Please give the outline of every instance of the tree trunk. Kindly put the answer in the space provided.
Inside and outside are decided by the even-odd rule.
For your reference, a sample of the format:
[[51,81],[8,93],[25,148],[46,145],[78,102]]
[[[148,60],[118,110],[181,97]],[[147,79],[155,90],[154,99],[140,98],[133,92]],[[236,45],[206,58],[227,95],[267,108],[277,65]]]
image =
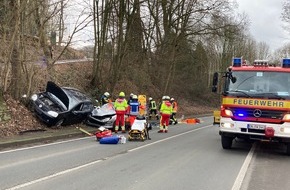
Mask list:
[[60,47],[62,42],[64,30],[64,20],[63,16],[64,10],[64,4],[63,0],[61,0],[60,16],[59,21],[59,35],[58,44]]
[[13,44],[13,48],[10,60],[11,61],[12,71],[11,83],[10,88],[11,94],[15,99],[19,99],[21,90],[21,72],[20,43],[20,8],[19,1],[15,0],[11,0],[10,5],[12,11],[13,9],[13,27],[14,31]]

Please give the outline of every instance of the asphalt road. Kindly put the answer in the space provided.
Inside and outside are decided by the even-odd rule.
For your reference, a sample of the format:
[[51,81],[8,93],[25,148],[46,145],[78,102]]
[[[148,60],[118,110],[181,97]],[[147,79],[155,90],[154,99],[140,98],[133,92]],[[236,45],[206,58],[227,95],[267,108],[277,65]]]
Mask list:
[[26,189],[35,190],[56,189],[60,190],[75,189],[88,189],[109,190],[114,189],[129,190],[134,189],[139,190],[156,189],[161,190],[176,189],[219,190],[242,189],[289,189],[288,175],[290,167],[288,163],[289,157],[283,154],[283,147],[279,145],[259,144],[253,146],[245,142],[234,142],[232,150],[222,150],[218,127],[210,125],[213,121],[211,117],[201,118],[203,122],[195,125],[181,124],[171,126],[168,134],[159,134],[156,127],[150,133],[151,139],[144,142],[129,142],[125,144],[111,145],[101,145],[92,137],[64,141],[51,144],[41,145],[0,152],[0,189]]

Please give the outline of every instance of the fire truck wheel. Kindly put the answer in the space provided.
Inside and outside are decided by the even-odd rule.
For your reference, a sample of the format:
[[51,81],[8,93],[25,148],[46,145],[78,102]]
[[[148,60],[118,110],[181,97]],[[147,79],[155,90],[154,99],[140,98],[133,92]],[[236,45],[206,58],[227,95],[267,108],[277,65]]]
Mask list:
[[231,137],[225,136],[223,133],[221,136],[221,140],[223,149],[231,149],[232,145],[233,138]]
[[286,146],[286,153],[289,157],[290,155],[290,143],[287,143]]

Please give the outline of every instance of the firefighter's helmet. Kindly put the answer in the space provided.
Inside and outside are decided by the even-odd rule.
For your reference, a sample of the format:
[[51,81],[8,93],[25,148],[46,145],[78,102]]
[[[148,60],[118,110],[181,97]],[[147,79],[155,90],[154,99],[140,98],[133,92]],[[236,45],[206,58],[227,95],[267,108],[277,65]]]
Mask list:
[[107,92],[106,92],[103,94],[107,97],[109,97],[111,95]]
[[137,95],[133,95],[132,98],[133,99],[138,99]]
[[119,97],[125,97],[125,93],[124,92],[120,92],[119,95]]

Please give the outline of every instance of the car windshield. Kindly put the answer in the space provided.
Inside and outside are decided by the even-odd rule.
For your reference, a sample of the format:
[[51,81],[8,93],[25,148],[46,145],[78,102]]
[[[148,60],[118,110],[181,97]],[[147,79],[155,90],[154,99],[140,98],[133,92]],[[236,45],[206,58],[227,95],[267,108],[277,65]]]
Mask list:
[[67,87],[63,87],[62,90],[66,93],[68,98],[69,98],[69,108],[67,109],[71,109],[77,105],[81,102],[87,101],[91,101],[88,96],[87,96],[81,92],[79,90]]
[[51,96],[54,100],[54,102],[55,100],[57,104],[62,107],[63,110],[67,110],[67,108],[63,102],[57,97],[53,94],[52,93],[48,92],[49,96]]
[[247,97],[264,97],[276,99],[290,99],[290,73],[276,72],[254,71],[233,71],[231,75],[237,79],[234,81],[228,80],[226,84],[226,92],[231,95]]

